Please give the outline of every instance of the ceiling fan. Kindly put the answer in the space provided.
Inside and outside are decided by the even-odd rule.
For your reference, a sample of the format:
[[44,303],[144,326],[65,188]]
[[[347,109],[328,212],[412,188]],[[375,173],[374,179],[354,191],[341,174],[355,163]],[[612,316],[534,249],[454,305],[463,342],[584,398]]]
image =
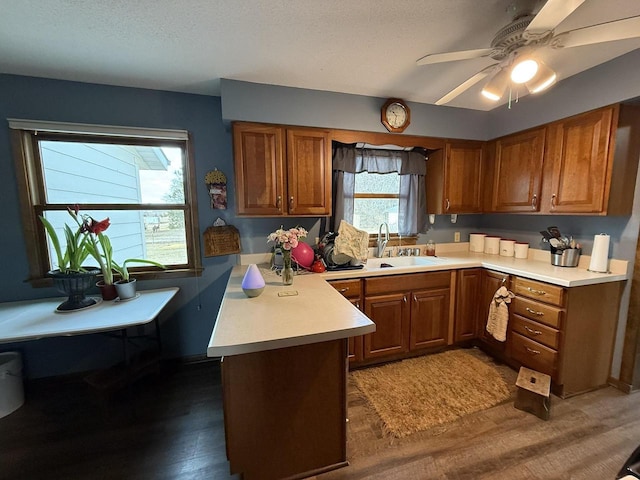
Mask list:
[[446,104],[488,76],[492,75],[481,92],[485,97],[495,101],[499,100],[510,85],[524,85],[529,93],[537,93],[543,91],[555,83],[557,76],[555,72],[541,61],[536,54],[538,49],[545,47],[561,49],[619,40],[640,37],[640,15],[610,22],[575,29],[557,34],[553,30],[586,0],[547,0],[537,14],[533,14],[533,1],[520,0],[509,7],[515,12],[513,21],[500,30],[494,37],[489,48],[484,48],[454,52],[429,54],[417,60],[417,65],[424,65],[486,57],[497,61],[483,69],[435,102],[436,106]]

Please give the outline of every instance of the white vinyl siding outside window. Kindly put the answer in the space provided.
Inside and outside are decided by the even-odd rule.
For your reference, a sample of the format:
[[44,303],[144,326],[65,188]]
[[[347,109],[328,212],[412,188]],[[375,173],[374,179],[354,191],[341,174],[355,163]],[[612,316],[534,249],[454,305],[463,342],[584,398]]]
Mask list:
[[[65,132],[66,123],[58,130],[40,131],[30,128],[20,129],[14,128],[17,164],[26,175],[18,182],[29,186],[21,196],[25,231],[34,230],[37,234],[27,245],[32,264],[30,270],[31,281],[44,277],[48,270],[57,268],[52,247],[37,217],[43,214],[54,226],[63,240],[62,226],[71,221],[66,208],[78,204],[81,212],[99,221],[109,217],[111,224],[106,233],[113,244],[115,260],[119,263],[128,258],[141,258],[163,263],[168,267],[167,271],[154,271],[153,267],[131,265],[137,277],[149,271],[154,277],[173,272],[198,273],[200,269],[198,234],[194,211],[190,206],[195,203],[195,188],[190,177],[193,170],[189,156],[188,136],[178,131],[174,138],[162,138],[131,136]],[[96,260],[89,258],[86,265],[97,265]]]

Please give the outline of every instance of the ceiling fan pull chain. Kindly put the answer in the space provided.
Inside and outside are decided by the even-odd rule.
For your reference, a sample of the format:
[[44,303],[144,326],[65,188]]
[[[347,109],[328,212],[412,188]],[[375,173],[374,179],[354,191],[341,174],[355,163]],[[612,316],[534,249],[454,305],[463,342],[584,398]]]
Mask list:
[[511,109],[512,95],[512,89],[510,85],[509,90],[509,94],[508,109]]

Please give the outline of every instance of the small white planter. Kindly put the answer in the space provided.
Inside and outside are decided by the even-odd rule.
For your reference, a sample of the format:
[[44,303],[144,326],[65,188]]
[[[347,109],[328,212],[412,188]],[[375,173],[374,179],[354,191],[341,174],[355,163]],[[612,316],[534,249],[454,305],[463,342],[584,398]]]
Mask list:
[[131,278],[127,281],[120,280],[114,283],[120,300],[125,300],[130,299],[135,297],[137,288],[135,278]]

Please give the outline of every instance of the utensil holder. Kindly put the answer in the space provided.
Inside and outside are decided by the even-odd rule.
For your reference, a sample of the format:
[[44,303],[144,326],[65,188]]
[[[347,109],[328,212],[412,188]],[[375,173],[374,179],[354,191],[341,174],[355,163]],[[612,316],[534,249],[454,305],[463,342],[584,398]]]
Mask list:
[[577,267],[581,253],[581,248],[577,248],[557,249],[550,245],[551,251],[551,264],[555,266],[568,267]]

